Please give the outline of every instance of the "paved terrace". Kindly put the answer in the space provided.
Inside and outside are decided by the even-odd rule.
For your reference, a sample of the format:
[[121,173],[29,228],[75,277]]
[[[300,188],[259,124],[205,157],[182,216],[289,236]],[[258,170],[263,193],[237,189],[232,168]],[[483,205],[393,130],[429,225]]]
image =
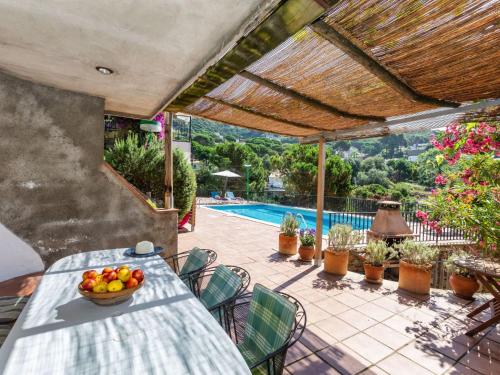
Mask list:
[[430,297],[410,295],[397,290],[397,282],[384,281],[384,285],[379,287],[363,282],[363,275],[352,273],[341,279],[325,273],[321,269],[297,261],[296,257],[286,258],[277,254],[278,228],[206,209],[201,207],[198,211],[196,232],[179,234],[179,250],[184,251],[196,246],[214,249],[218,254],[218,262],[243,267],[251,273],[252,285],[258,282],[271,288],[289,293],[299,299],[304,305],[307,315],[307,328],[300,342],[290,349],[287,356],[285,373],[300,374],[423,374],[500,374],[500,326],[472,338],[463,335],[467,327],[475,322],[465,316],[488,296],[482,296],[472,303],[458,298],[448,291],[432,290]]

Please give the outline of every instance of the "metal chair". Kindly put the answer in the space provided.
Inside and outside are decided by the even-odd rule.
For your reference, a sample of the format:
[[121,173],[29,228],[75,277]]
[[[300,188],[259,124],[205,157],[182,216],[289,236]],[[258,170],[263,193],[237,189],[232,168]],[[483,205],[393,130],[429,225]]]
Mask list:
[[237,266],[225,265],[220,265],[216,267],[205,269],[202,273],[192,274],[190,283],[193,287],[193,292],[218,321],[228,334],[230,325],[229,320],[229,311],[237,298],[245,292],[251,280],[249,272],[242,268]]
[[[284,366],[287,350],[299,340],[305,329],[307,319],[303,305],[295,298],[287,294],[270,290],[259,284],[255,284],[254,293],[243,294],[234,304],[230,312],[230,326],[231,337],[239,349],[253,373],[278,375],[283,373]],[[266,314],[267,317],[272,316],[271,321],[280,322],[281,328],[277,329],[279,334],[269,329],[270,321],[262,316],[258,316],[263,306],[256,307],[255,295],[263,290],[269,295],[274,294],[279,296],[270,301],[269,309]],[[284,330],[287,314],[280,314],[280,309],[276,301],[282,298],[295,307],[295,312],[287,333]],[[271,344],[272,350],[262,353],[263,339],[266,335],[271,337],[270,340],[274,340]],[[255,334],[256,330],[259,337],[259,345],[248,345],[247,335]],[[248,329],[249,319],[257,320],[257,324],[253,323],[251,329]]]
[[208,249],[201,249],[196,247],[191,250],[173,255],[164,259],[189,288],[194,292],[194,288],[191,284],[192,277],[203,272],[208,267],[217,259],[217,254],[215,251]]

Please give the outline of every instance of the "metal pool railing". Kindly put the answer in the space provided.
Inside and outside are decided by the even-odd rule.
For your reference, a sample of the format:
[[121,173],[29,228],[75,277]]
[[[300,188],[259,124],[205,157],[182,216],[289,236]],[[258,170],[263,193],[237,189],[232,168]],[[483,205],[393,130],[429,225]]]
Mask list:
[[[455,228],[442,228],[442,232],[438,233],[425,225],[416,217],[417,208],[415,209],[402,211],[401,213],[404,219],[409,226],[413,233],[415,241],[433,243],[437,244],[442,243],[462,242],[467,240],[467,237],[462,230]],[[361,244],[367,244],[367,232],[370,228],[371,224],[371,220],[366,220],[367,217],[374,219],[377,211],[371,212],[333,212],[329,213],[329,228],[336,224],[346,224],[350,225],[354,228],[361,228],[359,229],[363,234]]]

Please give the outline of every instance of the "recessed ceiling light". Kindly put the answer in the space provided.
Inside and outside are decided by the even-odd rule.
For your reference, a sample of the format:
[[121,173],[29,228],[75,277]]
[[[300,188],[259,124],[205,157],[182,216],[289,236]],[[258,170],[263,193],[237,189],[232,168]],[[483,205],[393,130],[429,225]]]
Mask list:
[[110,75],[114,73],[112,69],[106,67],[100,66],[96,66],[95,69],[100,73],[104,75]]

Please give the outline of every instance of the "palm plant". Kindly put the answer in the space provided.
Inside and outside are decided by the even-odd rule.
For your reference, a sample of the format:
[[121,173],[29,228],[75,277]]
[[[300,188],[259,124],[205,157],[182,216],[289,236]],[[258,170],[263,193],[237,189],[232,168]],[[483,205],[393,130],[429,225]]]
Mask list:
[[381,240],[377,241],[370,241],[367,245],[365,252],[365,263],[368,263],[376,267],[383,266],[384,262],[397,256],[397,252],[391,248],[387,246],[386,242]]
[[340,224],[336,224],[329,229],[328,236],[328,251],[346,251],[351,249],[361,241],[362,235],[357,231],[353,231],[352,226],[348,225]]
[[289,212],[284,215],[284,216],[281,223],[280,230],[285,236],[292,237],[296,236],[298,230],[300,225],[296,215],[293,214]]

